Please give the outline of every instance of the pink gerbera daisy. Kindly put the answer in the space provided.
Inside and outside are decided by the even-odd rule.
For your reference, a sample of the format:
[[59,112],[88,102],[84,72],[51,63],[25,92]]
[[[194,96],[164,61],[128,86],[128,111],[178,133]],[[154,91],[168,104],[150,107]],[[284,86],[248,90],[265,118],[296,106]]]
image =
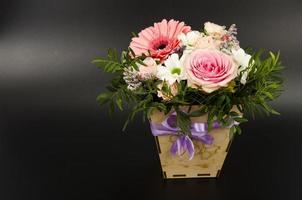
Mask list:
[[148,54],[150,51],[151,57],[156,58],[162,60],[179,48],[179,44],[178,35],[182,33],[186,33],[191,30],[191,26],[186,26],[184,22],[176,21],[172,19],[168,21],[165,19],[160,22],[156,23],[152,26],[145,29],[140,32],[137,37],[133,37],[129,47],[133,50],[137,57],[143,54],[149,55]]

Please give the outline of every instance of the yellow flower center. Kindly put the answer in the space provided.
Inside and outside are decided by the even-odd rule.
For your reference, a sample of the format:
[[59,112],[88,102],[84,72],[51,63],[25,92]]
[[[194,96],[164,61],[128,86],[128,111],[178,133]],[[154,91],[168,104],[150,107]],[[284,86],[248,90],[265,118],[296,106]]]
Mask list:
[[176,74],[180,75],[181,71],[181,69],[176,67],[172,69],[171,72],[172,74]]

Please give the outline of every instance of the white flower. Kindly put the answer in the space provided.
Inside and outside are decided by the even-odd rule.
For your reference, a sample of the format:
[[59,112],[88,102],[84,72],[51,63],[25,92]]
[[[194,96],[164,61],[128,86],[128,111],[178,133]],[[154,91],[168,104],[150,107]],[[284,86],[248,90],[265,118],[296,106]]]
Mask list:
[[136,63],[138,67],[138,74],[140,79],[145,80],[149,79],[155,75],[156,74],[157,66],[156,62],[153,58],[149,57],[148,57],[144,59],[143,62],[146,65],[142,65],[138,63]]
[[212,36],[217,39],[219,39],[228,32],[225,30],[225,26],[221,26],[214,23],[208,22],[207,21],[204,25],[204,29],[206,33]]
[[157,86],[158,89],[157,94],[158,97],[161,98],[165,101],[170,101],[173,97],[177,95],[178,91],[179,84],[176,82],[173,84],[169,86],[170,92],[171,93],[167,93],[162,90],[164,83],[165,82],[163,82],[158,85]]
[[180,80],[185,80],[186,78],[183,62],[184,58],[184,56],[180,57],[182,58],[180,60],[178,54],[174,53],[176,54],[172,54],[164,63],[164,65],[160,65],[158,68],[157,72],[157,76],[160,80],[167,81],[168,84],[171,85],[177,81],[178,82],[182,81]]
[[191,31],[187,33],[186,34],[182,33],[178,36],[178,39],[181,41],[182,45],[186,46],[187,48],[189,47],[193,47],[195,45],[199,38],[203,36],[203,34],[198,31]]
[[231,49],[232,55],[236,63],[240,66],[238,70],[238,74],[242,73],[240,72],[244,70],[246,71],[242,74],[242,76],[240,81],[242,84],[246,84],[246,80],[249,72],[249,70],[245,70],[248,68],[251,57],[252,56],[248,54],[241,48],[237,49]]

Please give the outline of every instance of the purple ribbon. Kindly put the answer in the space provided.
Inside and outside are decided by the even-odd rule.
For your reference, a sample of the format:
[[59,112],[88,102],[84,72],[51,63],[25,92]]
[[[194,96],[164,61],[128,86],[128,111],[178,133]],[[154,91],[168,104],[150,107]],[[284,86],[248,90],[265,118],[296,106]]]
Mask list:
[[[193,159],[195,151],[194,149],[194,145],[191,139],[197,140],[205,144],[211,145],[213,143],[213,139],[215,139],[210,135],[208,134],[208,130],[207,123],[192,123],[190,128],[191,132],[191,136],[185,135],[180,133],[180,129],[176,124],[176,113],[173,113],[167,117],[163,122],[159,124],[151,122],[150,123],[151,129],[153,136],[171,135],[175,135],[179,137],[177,139],[172,145],[170,151],[172,155],[174,155],[178,154],[179,156],[186,152],[188,152],[189,156],[189,160]],[[213,128],[219,128],[221,127],[219,123],[218,122],[214,122],[213,124]]]

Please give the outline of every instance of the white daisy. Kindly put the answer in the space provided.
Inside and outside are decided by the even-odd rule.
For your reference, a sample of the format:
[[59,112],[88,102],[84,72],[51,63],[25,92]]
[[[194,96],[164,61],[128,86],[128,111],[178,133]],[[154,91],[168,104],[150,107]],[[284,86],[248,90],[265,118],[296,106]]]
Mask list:
[[183,61],[184,61],[184,56],[182,56],[179,60],[179,57],[177,53],[173,54],[164,62],[164,65],[160,65],[158,68],[157,72],[157,76],[160,80],[167,81],[168,84],[171,85],[177,81],[178,82],[182,81],[180,80],[185,80],[186,78]]
[[[231,51],[234,59],[240,67],[238,71],[238,75],[239,74],[249,66],[250,58],[251,60],[251,55],[245,53],[245,51],[241,48],[237,49],[239,50],[233,49]],[[240,82],[243,84],[246,84],[246,80],[249,72],[249,70],[246,70],[242,75]]]
[[199,38],[203,37],[203,33],[202,33],[198,31],[191,31],[187,33],[186,34],[182,33],[178,36],[178,38],[181,42],[182,45],[186,46],[186,48],[191,48],[195,45]]

